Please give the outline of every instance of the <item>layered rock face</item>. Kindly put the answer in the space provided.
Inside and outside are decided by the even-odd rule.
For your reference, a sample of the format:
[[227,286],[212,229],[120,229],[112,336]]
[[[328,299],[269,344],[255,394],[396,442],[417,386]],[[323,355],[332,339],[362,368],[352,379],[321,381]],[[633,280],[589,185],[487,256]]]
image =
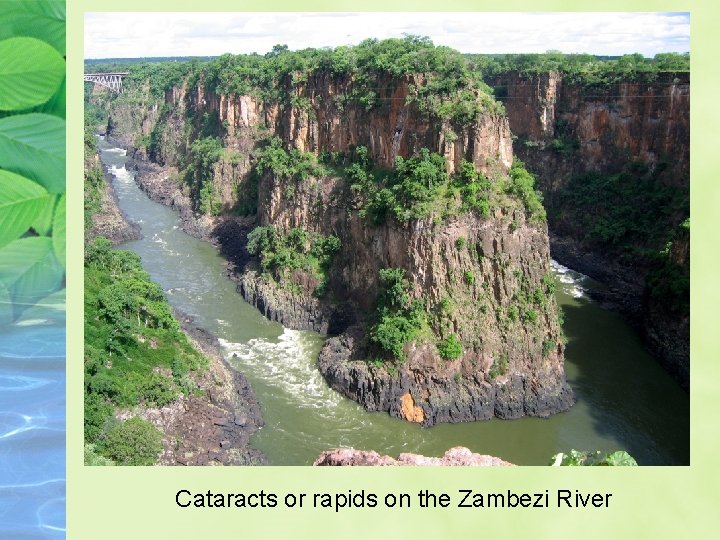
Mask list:
[[376,82],[377,100],[382,106],[368,108],[348,99],[355,89],[355,82],[348,76],[337,76],[321,71],[309,77],[306,83],[291,86],[289,82],[287,91],[291,95],[290,104],[266,103],[250,96],[219,96],[201,87],[193,88],[187,96],[192,107],[197,113],[215,112],[227,131],[228,139],[240,141],[253,135],[258,126],[263,126],[282,138],[289,147],[316,153],[322,151],[348,151],[352,146],[366,145],[372,159],[379,166],[392,167],[396,156],[410,156],[425,148],[445,156],[448,161],[449,172],[453,172],[463,159],[474,162],[480,171],[487,172],[496,164],[506,169],[512,163],[512,143],[509,126],[504,115],[479,115],[474,122],[461,129],[449,123],[431,119],[428,114],[421,112],[411,97],[411,87],[425,84],[422,76],[409,76],[402,78],[383,77]]
[[[270,134],[281,137],[285,147],[315,153],[351,150],[354,145],[366,146],[374,163],[390,168],[398,155],[407,158],[425,147],[444,156],[450,173],[466,159],[495,182],[502,182],[512,161],[511,137],[507,117],[483,113],[461,128],[422,113],[410,97],[410,86],[423,83],[419,77],[381,80],[378,89],[379,107],[364,107],[346,97],[352,94],[354,81],[318,72],[290,91],[289,103],[264,102],[253,96],[219,96],[203,87],[180,86],[165,93],[167,106],[152,131],[157,141],[149,157],[167,166],[178,165],[192,143],[187,134],[198,134],[212,117],[221,129],[226,152],[236,152],[234,160],[223,155],[213,167],[213,191],[221,198],[223,209],[231,209],[244,198],[254,197],[258,226],[272,225],[282,235],[294,228],[340,238],[341,247],[329,272],[328,293],[319,299],[298,275],[299,290],[289,290],[261,273],[258,263],[243,264],[236,278],[243,296],[269,317],[289,327],[342,335],[328,340],[317,365],[332,387],[369,408],[426,425],[500,417],[545,416],[570,408],[575,398],[564,377],[562,341],[554,298],[544,284],[550,271],[547,229],[544,222],[530,222],[517,198],[507,195],[488,218],[465,212],[445,219],[435,214],[403,223],[391,218],[376,226],[358,214],[359,203],[346,180],[333,176],[288,180],[267,172],[253,179],[251,172],[257,140]],[[370,363],[372,351],[367,336],[377,298],[379,270],[386,268],[401,268],[411,285],[410,296],[423,301],[429,326],[419,338],[405,345],[406,362],[381,367]],[[462,355],[452,360],[441,360],[436,343],[453,334],[462,342]],[[183,118],[190,118],[191,130],[183,129]]]
[[[560,261],[609,285],[610,292],[605,299],[620,307],[644,333],[649,347],[663,365],[685,389],[689,387],[689,312],[672,306],[649,290],[648,281],[657,264],[641,257],[619,257],[620,252],[587,240],[592,232],[572,218],[572,210],[566,207],[569,193],[579,185],[571,183],[589,172],[609,176],[627,172],[640,165],[654,179],[650,191],[668,190],[674,194],[668,203],[671,212],[653,224],[655,240],[631,247],[648,252],[660,252],[671,241],[669,262],[689,280],[689,238],[677,227],[689,214],[689,130],[690,82],[688,73],[661,73],[656,81],[649,83],[625,82],[598,89],[565,82],[560,73],[553,72],[524,76],[512,72],[487,80],[504,99],[512,132],[517,138],[514,150],[538,178],[548,212],[553,256]],[[641,176],[630,174],[627,181],[634,181]]]
[[656,81],[650,83],[628,82],[618,83],[601,89],[564,82],[561,74],[555,71],[531,76],[523,76],[512,72],[487,81],[503,95],[512,133],[524,141],[548,143],[553,139],[566,134],[576,138],[579,143],[572,160],[553,152],[539,155],[534,144],[516,144],[514,149],[538,174],[548,195],[561,188],[570,175],[588,171],[621,171],[629,161],[638,160],[653,166],[663,163],[666,168],[665,181],[686,188],[689,181],[689,128],[690,82],[688,73],[661,73]]

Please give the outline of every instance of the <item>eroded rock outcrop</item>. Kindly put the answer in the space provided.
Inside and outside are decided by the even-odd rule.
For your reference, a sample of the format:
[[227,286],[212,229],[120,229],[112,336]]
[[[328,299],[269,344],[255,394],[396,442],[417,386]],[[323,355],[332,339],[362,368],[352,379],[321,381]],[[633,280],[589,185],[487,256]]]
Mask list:
[[496,457],[474,453],[464,447],[455,447],[450,449],[441,457],[428,457],[421,455],[409,453],[401,453],[397,459],[371,451],[365,451],[348,448],[335,449],[324,452],[314,461],[313,466],[512,466],[512,464]]

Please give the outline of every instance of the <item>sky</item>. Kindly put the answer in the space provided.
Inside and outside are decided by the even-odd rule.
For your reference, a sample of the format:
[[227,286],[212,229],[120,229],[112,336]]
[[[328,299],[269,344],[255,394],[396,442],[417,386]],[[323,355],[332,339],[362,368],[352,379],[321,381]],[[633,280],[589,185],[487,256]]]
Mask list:
[[636,53],[651,57],[660,52],[690,52],[690,17],[687,13],[392,13],[87,13],[85,17],[85,58],[127,58],[161,56],[215,56],[227,53],[267,53],[275,44],[287,44],[291,50],[357,44],[367,38],[401,37],[405,34],[429,36],[436,45],[446,45],[465,53],[537,53],[556,50],[566,53],[587,53],[599,55],[617,55]]

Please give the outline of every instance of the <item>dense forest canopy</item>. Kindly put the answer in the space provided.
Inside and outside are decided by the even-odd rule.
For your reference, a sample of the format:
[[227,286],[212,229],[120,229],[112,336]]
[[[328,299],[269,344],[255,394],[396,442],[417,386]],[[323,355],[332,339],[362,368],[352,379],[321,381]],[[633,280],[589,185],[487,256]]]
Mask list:
[[282,81],[302,82],[312,73],[323,71],[339,77],[350,75],[359,86],[381,72],[397,77],[423,73],[431,79],[428,90],[448,94],[470,83],[486,92],[491,92],[480,79],[512,71],[526,75],[550,71],[561,71],[570,81],[588,84],[607,84],[630,79],[653,81],[661,72],[688,72],[690,68],[690,53],[659,53],[650,59],[637,53],[614,57],[585,54],[567,54],[556,51],[527,54],[464,54],[445,46],[435,46],[429,37],[406,36],[382,40],[366,39],[358,45],[292,51],[285,45],[277,45],[267,54],[225,54],[219,57],[194,57],[86,60],[86,72],[128,71],[130,80],[138,83],[147,81],[153,94],[158,95],[187,76],[194,84],[201,80],[210,88],[222,94],[260,93],[263,97],[279,99],[279,87]]
[[690,53],[658,53],[652,59],[643,57],[640,53],[628,54],[618,57],[600,57],[588,54],[565,54],[558,51],[549,51],[541,54],[470,55],[465,56],[475,70],[481,72],[484,77],[490,77],[510,72],[517,72],[525,76],[552,71],[561,72],[567,81],[589,85],[611,84],[622,81],[634,81],[650,82],[656,79],[659,73],[668,72],[690,72]]

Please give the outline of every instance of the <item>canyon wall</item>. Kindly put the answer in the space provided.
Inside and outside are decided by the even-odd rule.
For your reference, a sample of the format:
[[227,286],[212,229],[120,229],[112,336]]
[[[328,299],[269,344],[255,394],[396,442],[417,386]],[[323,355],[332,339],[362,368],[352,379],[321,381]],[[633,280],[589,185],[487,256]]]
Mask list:
[[[649,347],[663,365],[685,388],[689,387],[689,234],[690,81],[688,73],[661,73],[654,82],[625,82],[593,87],[565,81],[561,73],[554,72],[526,75],[510,72],[487,80],[505,104],[515,142],[514,151],[537,177],[548,213],[552,253],[558,260],[609,285],[610,289],[604,300],[619,306],[644,333]],[[644,230],[634,230],[623,221],[624,215],[648,220]],[[583,198],[577,194],[586,188],[596,196]]]
[[[410,86],[423,83],[421,76],[380,79],[377,106],[367,107],[347,97],[353,94],[353,80],[320,72],[310,75],[305,83],[287,89],[288,102],[266,102],[254,96],[223,96],[200,85],[181,84],[165,92],[164,101],[141,113],[119,100],[109,106],[108,136],[134,142],[148,136],[150,145],[135,152],[136,159],[152,161],[166,167],[165,185],[144,183],[145,190],[188,191],[171,178],[176,167],[184,167],[193,142],[204,136],[221,136],[224,151],[213,167],[211,183],[223,206],[216,221],[221,223],[243,201],[254,205],[257,226],[273,225],[281,235],[294,228],[339,238],[342,246],[330,269],[327,295],[317,298],[302,271],[294,273],[294,290],[280,286],[251,259],[238,266],[235,278],[244,297],[269,317],[288,326],[341,334],[327,342],[319,358],[319,368],[333,387],[368,408],[427,425],[501,417],[546,416],[570,408],[575,398],[565,380],[563,346],[555,300],[546,283],[550,272],[547,228],[544,221],[531,219],[520,198],[505,191],[488,217],[470,211],[447,217],[436,214],[402,223],[390,217],[382,224],[373,224],[359,215],[357,198],[346,179],[331,175],[301,179],[281,178],[269,171],[258,176],[253,170],[260,141],[273,135],[281,138],[285,148],[309,152],[347,152],[357,145],[367,146],[370,158],[380,167],[391,168],[397,156],[408,158],[425,148],[444,156],[450,174],[466,159],[494,185],[506,183],[513,155],[508,117],[487,110],[462,126],[424,113],[410,97]],[[378,274],[382,268],[401,268],[411,285],[410,296],[423,301],[428,326],[417,339],[405,345],[405,362],[381,365],[371,363],[373,352],[367,338],[379,289]],[[436,343],[452,334],[462,343],[462,354],[451,360],[441,359]],[[173,196],[167,203],[183,206],[184,196]],[[190,194],[188,204],[197,212],[197,194]]]

